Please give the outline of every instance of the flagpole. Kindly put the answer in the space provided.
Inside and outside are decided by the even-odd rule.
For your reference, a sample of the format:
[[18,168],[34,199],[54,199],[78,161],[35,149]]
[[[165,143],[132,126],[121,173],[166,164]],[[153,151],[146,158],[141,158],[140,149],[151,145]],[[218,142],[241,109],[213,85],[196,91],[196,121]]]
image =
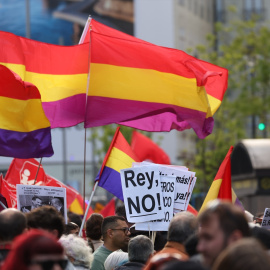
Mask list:
[[5,209],[7,209],[7,207],[0,201],[1,206]]
[[85,215],[85,199],[86,195],[85,195],[86,179],[86,130],[85,128],[84,145],[84,174],[83,189],[83,212]]
[[[86,129],[85,127],[84,146],[84,174],[83,193],[83,201],[84,199],[83,209],[84,217],[85,215],[85,196],[86,178]],[[90,77],[90,70],[91,58],[90,54],[91,46],[91,36],[90,34],[89,42],[89,46],[88,63],[88,70],[87,85],[86,94],[85,113],[85,117],[86,119],[87,101],[89,89]],[[83,32],[80,39],[79,44],[81,44],[84,40],[84,39],[86,35],[88,33],[86,32],[91,30],[91,17],[89,16],[84,28]],[[89,211],[87,210],[86,210],[87,212]],[[89,209],[88,207],[87,209]],[[85,124],[85,121],[84,122]]]
[[35,185],[38,174],[42,161],[42,157],[40,160],[36,174],[34,182],[34,186]]
[[92,192],[90,196],[88,205],[86,211],[84,215],[84,218],[83,218],[79,233],[79,236],[82,236],[82,232],[87,216],[94,194],[98,184],[98,181],[96,181]]
[[84,40],[90,25],[92,19],[91,16],[89,16],[86,23],[84,28],[83,31],[83,32],[80,38],[79,43],[80,45]]

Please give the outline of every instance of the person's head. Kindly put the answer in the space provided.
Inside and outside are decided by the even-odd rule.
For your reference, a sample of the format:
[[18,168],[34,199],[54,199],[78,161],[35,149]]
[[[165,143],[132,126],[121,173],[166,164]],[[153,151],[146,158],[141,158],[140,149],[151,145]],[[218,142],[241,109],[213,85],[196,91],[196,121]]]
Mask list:
[[41,198],[37,196],[33,196],[32,199],[32,203],[31,201],[33,208],[37,208],[42,206],[43,204],[43,202]]
[[90,268],[90,264],[91,264],[93,260],[93,256],[91,248],[88,246],[84,239],[72,234],[68,234],[70,235],[63,235],[59,240],[60,244],[61,243],[65,250],[65,252],[72,264],[76,266],[82,266],[86,268]]
[[82,220],[81,216],[75,213],[69,211],[67,214],[68,218],[68,221],[71,222],[75,223],[80,227],[81,227],[82,221]]
[[21,234],[27,230],[27,225],[26,218],[24,214],[18,210],[13,208],[7,208],[0,212],[0,241],[1,243],[6,242],[11,242],[17,236]]
[[198,227],[197,225],[197,221],[196,217],[192,214],[188,212],[180,212],[175,215],[172,219],[169,225],[168,231],[167,238],[168,241],[179,242],[177,243],[183,244],[191,235],[195,233]]
[[270,232],[269,230],[262,227],[258,227],[256,226],[252,228],[251,229],[251,236],[256,239],[262,244],[265,249],[270,250]]
[[127,251],[127,248],[129,240],[129,236],[130,234],[128,226],[124,218],[123,217],[115,216],[109,216],[104,218],[101,229],[105,247],[107,247],[109,250],[114,251],[118,249],[122,249],[123,251]]
[[129,261],[134,262],[132,261],[140,262],[145,264],[154,252],[154,247],[152,241],[146,236],[142,235],[138,235],[130,240],[129,242],[128,249],[128,253]]
[[210,203],[206,209],[199,216],[199,241],[197,247],[198,252],[201,253],[205,265],[209,267],[213,264],[218,255],[229,245],[234,242],[246,236],[250,236],[250,232],[247,220],[246,220],[244,212],[238,207],[230,203],[220,202],[219,200],[215,200]]
[[64,232],[63,232],[65,235],[72,234],[78,235],[79,231],[79,229],[80,229],[78,225],[72,222],[67,222],[69,223],[65,224]]
[[110,270],[115,269],[115,267],[119,266],[127,262],[128,262],[128,253],[121,250],[117,250],[117,251],[112,252],[107,258],[104,263],[105,270]]
[[63,208],[64,204],[63,202],[63,198],[59,197],[51,197],[50,200],[50,205],[54,207],[59,211]]
[[188,237],[188,238],[185,242],[184,244],[186,251],[190,257],[195,255],[199,253],[197,251],[196,247],[197,249],[198,239],[198,234],[196,233]]
[[101,227],[103,220],[104,219],[102,215],[97,213],[93,213],[86,222],[86,236],[92,240],[100,240],[102,235],[101,231]]
[[50,206],[44,206],[37,208],[26,214],[27,222],[28,227],[31,228],[41,229],[49,231],[52,234],[57,238],[60,238],[63,233],[64,229],[64,219],[60,212],[57,211],[54,207]]
[[215,262],[212,269],[215,270],[229,270],[227,269],[234,270],[242,269],[249,270],[265,270],[269,269],[270,265],[270,260],[269,256],[266,252],[262,247],[258,241],[252,238],[245,238],[247,239],[242,239],[236,242],[231,245],[221,253]]
[[115,215],[118,216],[124,217],[126,220],[126,216],[125,205],[122,203],[118,205],[117,206],[115,210]]
[[65,259],[64,250],[60,243],[55,240],[52,235],[44,231],[35,230],[31,230],[15,239],[14,244],[12,249],[8,255],[1,269],[4,270],[42,270],[46,269],[57,270],[64,270],[67,264],[67,260]]

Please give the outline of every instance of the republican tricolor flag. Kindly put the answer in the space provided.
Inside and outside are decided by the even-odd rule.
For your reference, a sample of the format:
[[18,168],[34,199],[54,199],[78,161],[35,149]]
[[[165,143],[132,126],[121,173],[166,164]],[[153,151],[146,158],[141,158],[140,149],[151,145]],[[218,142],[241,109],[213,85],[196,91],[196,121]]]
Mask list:
[[139,160],[133,152],[130,146],[120,131],[119,126],[116,131],[108,151],[105,157],[101,168],[95,180],[98,181],[98,185],[111,193],[123,201],[123,195],[121,182],[120,171],[122,169],[131,168],[133,162],[138,162]]
[[0,156],[23,158],[32,158],[49,157],[53,155],[53,151],[51,141],[51,129],[49,120],[46,117],[43,110],[41,102],[41,97],[38,88],[30,83],[24,81],[16,74],[3,65],[0,65]]
[[213,200],[218,199],[229,201],[237,205],[243,209],[243,207],[232,188],[231,183],[231,154],[233,150],[233,146],[231,146],[225,158],[220,166],[218,171],[204,201],[202,206],[200,210],[200,212],[202,212],[209,202]]

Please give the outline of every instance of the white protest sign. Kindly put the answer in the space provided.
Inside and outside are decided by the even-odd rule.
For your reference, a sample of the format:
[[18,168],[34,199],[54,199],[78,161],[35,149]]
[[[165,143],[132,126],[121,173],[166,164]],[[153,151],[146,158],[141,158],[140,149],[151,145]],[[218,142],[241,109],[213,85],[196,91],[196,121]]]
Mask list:
[[61,187],[42,186],[30,185],[26,185],[16,184],[17,194],[17,209],[25,213],[44,205],[49,205],[53,206],[62,214],[67,224],[67,216],[66,189]]
[[157,219],[161,219],[164,217],[164,213],[162,205],[162,195],[160,183],[160,177],[158,168],[155,166],[143,166],[136,168],[132,168],[120,170],[121,179],[124,201],[126,212],[127,217],[128,221],[134,223],[139,222],[143,222]]
[[188,168],[184,166],[169,165],[159,164],[149,162],[145,161],[141,161],[143,162],[134,162],[132,163],[132,167],[148,166],[155,165],[155,166],[159,166],[168,168],[175,169],[188,170]]
[[[189,192],[191,193],[189,194],[192,194],[196,181],[197,178],[195,176],[193,180],[191,183]],[[189,202],[191,198],[191,196],[189,196],[186,202],[185,208],[186,210],[189,204]],[[174,208],[173,211],[175,213],[181,212],[183,211],[187,211],[185,210],[181,210]]]
[[[181,210],[186,210],[188,205],[189,200],[190,200],[194,185],[196,181],[194,181],[195,176],[195,172],[188,171],[188,168],[183,166],[167,165],[153,164],[153,166],[158,166],[161,175],[172,175],[176,177],[175,189],[174,206],[175,209],[180,211]],[[139,162],[134,162],[132,166],[136,168],[136,167],[145,166],[152,163],[142,161],[144,162],[137,163]]]
[[270,208],[266,208],[264,214],[262,221],[261,227],[265,228],[266,229],[270,229]]
[[149,231],[168,231],[169,224],[173,216],[173,207],[174,203],[173,202],[175,187],[175,177],[173,176],[161,176],[160,178],[160,182],[162,191],[162,195],[163,199],[162,198],[164,213],[164,218],[160,220],[155,220],[148,222],[138,223],[137,222],[135,226],[136,230]]
[[184,171],[178,170],[175,187],[175,193],[174,208],[180,210],[186,210],[187,208],[187,201],[189,201],[192,193],[191,191],[194,190],[190,188],[193,186],[194,188],[194,183],[195,173],[190,171]]

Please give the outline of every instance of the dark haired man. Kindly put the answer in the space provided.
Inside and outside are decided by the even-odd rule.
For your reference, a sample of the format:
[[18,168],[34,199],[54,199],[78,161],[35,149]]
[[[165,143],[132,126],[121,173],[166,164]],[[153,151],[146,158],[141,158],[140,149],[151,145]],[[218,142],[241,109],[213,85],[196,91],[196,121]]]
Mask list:
[[4,210],[0,213],[0,262],[2,262],[6,257],[10,249],[10,246],[15,237],[27,231],[27,226],[26,219],[25,215],[18,210],[13,208],[9,208]]
[[51,206],[44,206],[37,208],[26,214],[27,222],[28,227],[31,228],[41,229],[45,230],[49,232],[57,239],[59,239],[63,233],[64,229],[64,219],[60,212],[57,211],[55,207]]
[[206,209],[200,214],[199,219],[199,241],[197,247],[198,252],[202,255],[203,263],[205,266],[211,268],[216,259],[221,252],[232,243],[244,237],[250,236],[250,232],[247,220],[246,220],[244,212],[238,207],[230,203],[223,202],[216,200],[210,203]]
[[103,219],[101,230],[104,242],[105,243],[94,252],[94,259],[92,264],[91,269],[100,270],[104,270],[104,263],[107,257],[114,251],[120,249],[124,251],[127,251],[129,240],[129,234],[130,236],[129,228],[126,221],[123,217],[115,216],[110,216]]

